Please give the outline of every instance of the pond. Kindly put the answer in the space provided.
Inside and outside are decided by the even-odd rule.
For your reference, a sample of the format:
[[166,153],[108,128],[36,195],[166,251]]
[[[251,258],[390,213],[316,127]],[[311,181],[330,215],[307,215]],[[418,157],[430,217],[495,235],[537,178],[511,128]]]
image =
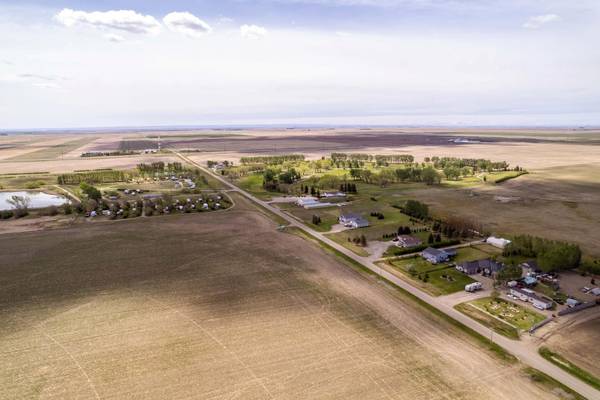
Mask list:
[[70,201],[64,196],[50,194],[42,192],[13,191],[15,192],[0,192],[0,211],[14,209],[14,206],[8,201],[14,196],[21,196],[29,199],[29,208],[33,209],[38,208],[42,208],[52,206],[59,206]]

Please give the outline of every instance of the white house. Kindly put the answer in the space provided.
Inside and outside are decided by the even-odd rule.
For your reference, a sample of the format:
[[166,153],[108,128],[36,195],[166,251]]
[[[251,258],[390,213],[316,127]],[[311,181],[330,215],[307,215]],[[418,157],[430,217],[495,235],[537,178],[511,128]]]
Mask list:
[[486,243],[502,249],[506,247],[511,241],[507,239],[491,236],[486,239]]
[[349,214],[344,214],[340,215],[339,219],[338,219],[341,224],[347,227],[354,228],[360,228],[369,226],[369,222],[359,214],[347,213]]
[[309,196],[305,196],[303,197],[298,197],[296,201],[296,204],[301,207],[303,207],[306,205],[318,203],[318,199],[315,197]]

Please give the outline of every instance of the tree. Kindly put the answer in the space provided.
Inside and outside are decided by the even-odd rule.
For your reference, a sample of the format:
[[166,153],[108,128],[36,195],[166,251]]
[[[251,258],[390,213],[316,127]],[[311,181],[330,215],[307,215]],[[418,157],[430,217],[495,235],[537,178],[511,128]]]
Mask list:
[[367,245],[367,240],[365,236],[363,235],[365,234],[361,235],[360,239],[360,243],[362,247],[366,247]]
[[438,184],[441,182],[441,178],[439,173],[432,167],[427,167],[422,170],[421,175],[423,182],[424,182],[428,185]]
[[457,167],[450,166],[445,168],[444,168],[443,172],[448,180],[457,180],[460,178],[461,172]]
[[98,201],[100,200],[102,196],[100,191],[96,188],[95,187],[90,185],[85,182],[80,183],[80,187],[82,191],[88,198],[93,200]]
[[404,213],[410,216],[422,219],[428,218],[429,214],[429,210],[427,204],[414,200],[407,200],[403,209]]
[[430,244],[434,243],[434,237],[432,233],[430,233],[428,237],[428,244]]
[[14,207],[13,215],[18,218],[28,215],[28,209],[30,202],[30,198],[25,196],[12,195],[9,199],[5,200]]
[[502,283],[521,278],[522,274],[522,268],[517,265],[507,265],[497,273],[496,278],[496,282]]

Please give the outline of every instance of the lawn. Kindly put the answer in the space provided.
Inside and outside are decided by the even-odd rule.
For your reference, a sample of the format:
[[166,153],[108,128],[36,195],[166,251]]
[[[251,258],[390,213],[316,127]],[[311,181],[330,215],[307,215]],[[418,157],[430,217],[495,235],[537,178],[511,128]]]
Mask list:
[[474,307],[468,303],[462,303],[454,306],[455,309],[486,326],[495,332],[511,339],[515,340],[519,340],[519,333],[518,329]]
[[436,296],[449,294],[464,290],[465,285],[475,282],[475,280],[451,267],[447,264],[438,264],[434,265],[418,256],[409,258],[395,260],[387,263],[396,271],[399,271],[406,277],[415,283],[419,287],[431,294]]
[[479,260],[488,258],[496,254],[490,252],[489,248],[493,246],[485,245],[473,245],[475,246],[464,247],[457,250],[457,256],[452,260],[456,263]]
[[263,200],[270,200],[272,194],[263,188],[263,176],[259,174],[253,174],[241,178],[235,182],[239,187],[249,192],[254,195]]
[[544,320],[545,316],[514,303],[498,298],[487,297],[458,305],[456,308],[460,311],[483,323],[503,335],[514,339],[518,336],[518,332],[528,330],[536,324]]
[[341,232],[345,235],[335,234],[328,235],[329,238],[339,244],[347,248],[355,253],[360,256],[366,257],[370,254],[362,247],[357,245],[350,241],[348,241],[348,237],[353,238],[361,235],[364,229],[355,229],[357,230],[352,230]]

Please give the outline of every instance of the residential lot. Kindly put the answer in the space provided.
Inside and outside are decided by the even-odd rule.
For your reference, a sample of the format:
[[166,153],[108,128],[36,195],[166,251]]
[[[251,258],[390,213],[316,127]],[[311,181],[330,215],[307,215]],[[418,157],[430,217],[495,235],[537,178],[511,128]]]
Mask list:
[[488,245],[478,245],[458,249],[457,254],[451,261],[446,263],[432,264],[419,256],[390,261],[387,263],[392,272],[399,273],[403,277],[409,279],[412,283],[433,295],[444,295],[453,293],[464,290],[466,284],[476,282],[473,278],[455,269],[454,264],[458,262],[472,260],[489,257],[491,251]]
[[536,324],[544,320],[546,316],[537,312],[535,312],[521,305],[499,298],[486,297],[458,305],[456,308],[462,312],[490,326],[498,332],[512,338],[518,338],[519,332],[528,330]]
[[446,321],[429,314],[391,288],[374,283],[301,238],[274,230],[275,225],[254,211],[244,210],[244,202],[237,196],[235,209],[230,212],[132,220],[116,224],[88,224],[69,229],[0,236],[0,253],[11,255],[0,259],[0,399],[140,398],[149,399],[299,398],[496,399],[559,399],[560,393],[529,379],[519,364],[503,364]]

